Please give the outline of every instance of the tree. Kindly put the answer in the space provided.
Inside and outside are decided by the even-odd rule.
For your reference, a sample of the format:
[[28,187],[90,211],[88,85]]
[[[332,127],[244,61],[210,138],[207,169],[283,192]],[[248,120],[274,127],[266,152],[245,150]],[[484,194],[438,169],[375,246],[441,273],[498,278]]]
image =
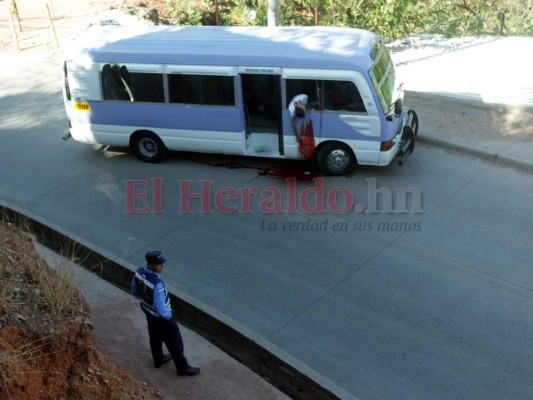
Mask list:
[[414,33],[436,33],[448,36],[477,35],[533,35],[533,0],[282,0],[167,0],[167,6],[173,13],[179,24],[230,25],[321,25],[342,26],[367,29],[385,37],[395,38]]

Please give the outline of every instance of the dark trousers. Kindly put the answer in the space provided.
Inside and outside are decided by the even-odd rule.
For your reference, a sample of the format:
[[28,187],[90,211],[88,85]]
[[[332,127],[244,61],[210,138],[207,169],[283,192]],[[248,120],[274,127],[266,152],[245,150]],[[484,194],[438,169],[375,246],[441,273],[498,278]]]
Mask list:
[[184,349],[183,342],[177,322],[172,317],[168,320],[161,317],[156,317],[146,312],[145,313],[147,320],[151,352],[155,364],[160,364],[163,358],[163,351],[162,344],[164,343],[172,357],[172,358],[177,370],[181,370],[188,366],[188,362],[184,355]]

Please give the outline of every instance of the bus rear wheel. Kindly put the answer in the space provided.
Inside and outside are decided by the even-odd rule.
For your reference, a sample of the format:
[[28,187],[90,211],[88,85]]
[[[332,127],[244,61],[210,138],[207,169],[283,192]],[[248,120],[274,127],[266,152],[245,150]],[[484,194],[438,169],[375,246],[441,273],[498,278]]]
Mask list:
[[330,143],[321,148],[318,152],[317,157],[317,162],[321,171],[327,175],[334,176],[346,175],[352,172],[356,165],[355,157],[351,149],[343,143]]
[[154,163],[159,161],[165,157],[167,149],[161,140],[158,136],[151,132],[138,132],[133,136],[131,144],[133,150],[140,159],[146,162]]

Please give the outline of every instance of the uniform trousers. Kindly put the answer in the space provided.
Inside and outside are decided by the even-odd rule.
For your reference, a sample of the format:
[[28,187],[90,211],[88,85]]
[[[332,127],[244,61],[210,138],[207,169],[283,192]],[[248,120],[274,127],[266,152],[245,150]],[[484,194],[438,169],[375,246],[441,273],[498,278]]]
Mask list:
[[172,358],[177,370],[182,370],[188,366],[188,362],[184,355],[184,349],[182,337],[177,323],[173,317],[167,320],[161,317],[156,317],[145,311],[145,313],[147,320],[150,346],[153,360],[156,365],[161,364],[164,355],[162,345],[164,343],[172,357]]

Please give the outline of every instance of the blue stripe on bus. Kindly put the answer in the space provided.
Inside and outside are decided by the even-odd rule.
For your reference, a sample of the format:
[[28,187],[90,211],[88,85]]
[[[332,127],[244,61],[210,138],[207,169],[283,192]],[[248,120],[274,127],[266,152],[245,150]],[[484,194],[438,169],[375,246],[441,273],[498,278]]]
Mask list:
[[215,131],[241,132],[244,128],[240,110],[232,107],[182,106],[163,104],[146,104],[119,102],[91,102],[91,108],[90,123],[104,125],[139,126],[168,129],[181,129]]
[[[242,113],[238,108],[228,107],[183,106],[164,104],[155,104],[120,102],[91,102],[91,112],[89,118],[90,124],[125,126],[134,126],[150,128],[194,130],[205,131],[241,132],[245,129]],[[382,137],[371,137],[361,134],[339,119],[339,114],[333,113],[322,113],[312,113],[313,124],[315,137],[324,139],[380,141],[392,139],[397,131],[400,120],[392,122],[382,121]],[[288,111],[284,111],[283,116],[284,135],[293,137]],[[87,122],[87,113],[73,113],[73,122]],[[326,130],[320,130],[326,125]],[[76,120],[75,115],[81,117]]]

